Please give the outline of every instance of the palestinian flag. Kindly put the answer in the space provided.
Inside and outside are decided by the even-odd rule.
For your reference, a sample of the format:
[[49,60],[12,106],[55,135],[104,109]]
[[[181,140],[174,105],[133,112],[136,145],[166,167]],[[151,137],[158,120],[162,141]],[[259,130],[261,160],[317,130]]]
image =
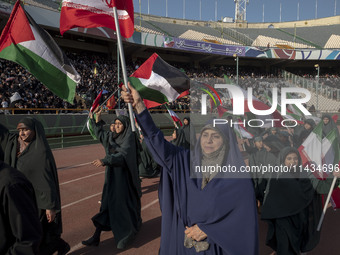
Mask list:
[[167,102],[171,102],[185,95],[187,95],[190,88],[190,80],[184,73],[177,69],[167,63],[162,59],[155,53],[151,57],[144,62],[129,78],[130,83],[139,93],[141,97],[145,100],[156,102],[158,104],[162,104]]
[[[340,161],[340,153],[338,132],[334,129],[328,133],[326,137],[322,138],[322,132],[323,122],[321,121],[314,129],[313,131],[302,144],[299,148],[299,150],[302,160],[302,164],[305,171],[309,170],[313,173],[316,178],[320,179],[324,179],[330,174],[333,169],[327,167],[332,165],[334,167],[339,166]],[[331,197],[331,201],[334,208],[340,208],[340,190],[338,186],[333,192]]]
[[[91,136],[94,140],[98,140],[96,136],[94,131],[94,127],[92,125],[91,119],[89,118],[88,117],[86,125],[89,132]],[[96,118],[95,114],[93,114],[93,118],[95,119]]]
[[126,38],[130,38],[134,31],[134,14],[133,1],[131,0],[83,0],[63,0],[62,5],[60,19],[60,30],[61,36],[66,31],[75,27],[91,28],[96,27],[105,27],[116,30],[115,22],[114,18],[113,7],[117,8],[118,19],[121,35]]
[[30,72],[51,91],[61,98],[73,104],[76,86],[80,81],[80,77],[67,58],[49,34],[35,23],[31,17],[21,6],[18,0],[13,8],[11,15],[0,37],[0,58],[6,59],[18,63]]

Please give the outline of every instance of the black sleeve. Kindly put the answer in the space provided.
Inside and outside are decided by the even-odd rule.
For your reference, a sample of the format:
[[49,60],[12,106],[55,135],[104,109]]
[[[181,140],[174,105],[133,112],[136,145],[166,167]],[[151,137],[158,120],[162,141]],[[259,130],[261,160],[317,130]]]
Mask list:
[[6,192],[8,201],[6,210],[9,216],[9,223],[11,230],[12,234],[16,240],[14,244],[8,250],[7,254],[23,254],[27,255],[34,254],[38,254],[39,246],[42,235],[41,225],[39,219],[38,215],[38,211],[35,200],[33,189],[31,185],[22,182],[10,185],[9,185]]

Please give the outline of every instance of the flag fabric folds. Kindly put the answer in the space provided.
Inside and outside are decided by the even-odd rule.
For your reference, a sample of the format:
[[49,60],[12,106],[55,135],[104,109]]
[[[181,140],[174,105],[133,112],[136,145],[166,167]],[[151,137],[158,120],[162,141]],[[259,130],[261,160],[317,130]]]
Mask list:
[[[89,132],[91,136],[94,140],[97,140],[97,138],[95,134],[94,129],[92,125],[92,122],[90,118],[88,118],[87,121],[86,125]],[[95,118],[95,114],[94,113],[93,118]]]
[[[335,167],[339,168],[340,153],[338,132],[334,129],[328,133],[326,137],[322,138],[322,131],[323,123],[321,120],[320,123],[316,126],[312,132],[306,139],[299,148],[299,150],[302,160],[302,164],[304,169],[309,170],[319,179],[324,179],[329,175],[332,170],[329,166],[333,166],[333,171]],[[340,192],[339,187],[332,192],[331,201],[334,208],[340,208]]]
[[134,31],[134,15],[133,0],[62,0],[62,5],[60,19],[60,32],[62,36],[66,31],[76,27],[90,28],[99,27],[105,27],[116,30],[114,16],[113,7],[117,7],[118,18],[121,35],[126,38],[130,38]]
[[115,97],[113,94],[108,100],[106,104],[106,107],[110,110],[114,109],[115,105],[116,107],[116,102]]
[[80,81],[80,77],[65,55],[49,34],[45,30],[38,26],[32,18],[21,6],[18,0],[13,8],[13,10],[0,38],[0,58],[6,59],[18,63],[30,72],[51,91],[58,96],[73,104],[76,86]]
[[99,105],[103,91],[102,89],[99,94],[97,96],[90,109],[90,112],[93,112]]
[[[241,124],[235,124],[234,126],[234,130],[241,140],[242,139],[251,139],[253,138],[253,134],[252,134]],[[238,119],[238,123],[241,123],[242,122],[241,119]]]
[[183,125],[180,119],[177,114],[166,105],[165,106],[169,114],[173,120],[173,121],[181,123],[180,124],[180,126],[184,126]]
[[155,53],[151,57],[144,62],[129,78],[130,83],[139,93],[143,99],[155,102],[159,104],[162,104],[167,102],[171,102],[182,96],[186,95],[190,88],[190,79],[182,72],[178,69],[168,64]]

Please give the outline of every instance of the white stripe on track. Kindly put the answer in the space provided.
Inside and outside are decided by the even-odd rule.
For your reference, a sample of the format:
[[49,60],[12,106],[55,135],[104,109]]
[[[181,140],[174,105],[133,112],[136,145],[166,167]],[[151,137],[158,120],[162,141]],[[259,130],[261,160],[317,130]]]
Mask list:
[[84,179],[88,178],[101,174],[105,173],[105,171],[103,171],[93,174],[82,177],[68,181],[64,182],[59,184],[59,186],[67,184],[78,181]]
[[63,167],[58,168],[57,170],[63,170],[68,169],[75,168],[87,165],[89,165],[93,162],[89,162],[85,163],[74,165]]
[[[81,242],[76,245],[72,247],[71,248],[69,252],[70,253],[71,253],[81,248],[81,247],[85,247],[84,246]],[[155,204],[160,200],[158,199],[156,199],[153,201],[141,208],[141,212],[142,211],[150,207]],[[83,201],[89,198],[89,197],[82,199],[81,201]],[[78,201],[76,202],[75,202],[71,204],[78,203]],[[85,240],[86,240],[91,237],[87,237],[89,238],[85,238]],[[101,194],[102,193],[99,193],[95,195]],[[66,206],[68,206],[72,205],[70,204],[68,205]],[[96,196],[94,195],[90,197]],[[62,209],[64,208],[63,206]],[[79,201],[80,203],[80,199]]]
[[160,199],[155,199],[155,200],[146,205],[141,208],[141,212],[142,211],[150,207],[154,204],[158,202],[159,200]]
[[95,194],[84,198],[71,203],[66,205],[62,206],[62,209],[64,209],[71,206],[79,203],[86,200],[90,199],[94,197],[102,194],[102,192],[97,193]]

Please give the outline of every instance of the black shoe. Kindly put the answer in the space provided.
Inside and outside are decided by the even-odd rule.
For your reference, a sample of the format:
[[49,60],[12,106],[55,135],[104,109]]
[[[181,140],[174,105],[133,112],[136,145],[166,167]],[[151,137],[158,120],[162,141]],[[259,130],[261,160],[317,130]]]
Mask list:
[[56,254],[61,255],[66,255],[70,250],[70,245],[62,239],[60,239],[58,250],[58,253]]
[[87,240],[83,241],[82,242],[83,245],[90,246],[98,246],[100,241],[100,238],[98,238],[100,237],[96,238],[93,236]]
[[98,246],[100,241],[100,239],[101,229],[97,227],[92,237],[91,236],[88,240],[82,241],[82,244],[88,246]]

